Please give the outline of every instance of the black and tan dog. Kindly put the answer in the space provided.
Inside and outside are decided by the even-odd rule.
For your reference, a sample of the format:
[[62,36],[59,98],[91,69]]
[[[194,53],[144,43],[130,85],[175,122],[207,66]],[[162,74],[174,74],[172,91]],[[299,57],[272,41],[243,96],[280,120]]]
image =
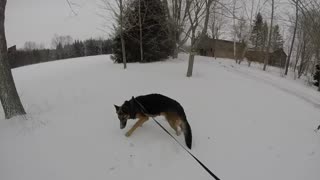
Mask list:
[[184,134],[185,142],[188,148],[191,149],[192,141],[192,135],[191,128],[187,120],[183,107],[176,101],[170,98],[160,94],[149,94],[147,95],[139,96],[135,98],[133,96],[130,101],[126,101],[120,106],[115,105],[116,112],[120,121],[120,128],[122,129],[126,127],[127,121],[129,119],[134,119],[138,118],[138,120],[133,126],[126,134],[127,138],[132,134],[134,130],[140,126],[145,122],[151,117],[160,116],[160,115],[164,116],[170,125],[175,131],[178,136],[181,134],[181,130]]

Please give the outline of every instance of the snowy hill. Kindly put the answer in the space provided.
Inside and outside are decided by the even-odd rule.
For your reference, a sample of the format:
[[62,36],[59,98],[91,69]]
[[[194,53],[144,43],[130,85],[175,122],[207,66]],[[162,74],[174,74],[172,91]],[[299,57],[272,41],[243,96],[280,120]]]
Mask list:
[[[151,93],[162,93],[179,101],[184,107],[193,132],[193,145],[192,152],[223,180],[318,180],[320,169],[320,134],[313,131],[320,122],[320,97],[318,92],[303,85],[254,68],[248,68],[244,65],[235,65],[233,61],[220,59],[216,60],[203,57],[196,57],[193,78],[186,78],[187,60],[186,55],[181,54],[178,60],[145,64],[129,64],[127,70],[123,70],[121,64],[113,64],[108,56],[97,56],[45,63],[14,69],[13,72],[17,88],[28,115],[25,119],[17,118],[4,121],[4,114],[0,109],[0,180],[78,180],[101,179],[150,179],[154,180],[175,179],[203,180],[211,178],[188,154],[151,120],[138,129],[128,139],[124,134],[135,121],[129,121],[125,130],[120,130],[113,104],[121,104],[132,96]],[[162,117],[156,118],[174,135],[172,130]],[[177,138],[184,144],[183,135]]]

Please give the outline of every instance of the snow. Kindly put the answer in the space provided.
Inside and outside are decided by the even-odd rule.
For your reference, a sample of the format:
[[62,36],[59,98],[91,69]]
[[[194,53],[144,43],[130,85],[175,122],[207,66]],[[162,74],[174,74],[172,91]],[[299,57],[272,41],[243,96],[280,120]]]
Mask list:
[[[113,104],[118,105],[132,96],[151,93],[161,93],[177,100],[183,105],[193,132],[193,146],[191,152],[205,164],[221,179],[272,180],[292,180],[299,179],[318,180],[320,169],[320,134],[313,131],[320,123],[320,95],[315,89],[289,79],[281,78],[271,67],[268,72],[263,72],[258,65],[248,68],[246,64],[236,65],[233,60],[196,57],[193,77],[189,78],[185,77],[187,66],[187,55],[181,53],[178,60],[144,64],[128,64],[128,70],[123,70],[121,64],[114,64],[108,55],[71,59],[22,67],[13,70],[15,81],[22,101],[29,115],[6,120],[0,109],[0,180],[44,180],[132,179],[212,179],[182,148],[151,120],[138,129],[128,138],[123,135],[135,121],[129,121],[125,129],[121,131]],[[156,118],[175,136],[174,132],[161,117]],[[185,146],[183,136],[178,136],[178,140]]]

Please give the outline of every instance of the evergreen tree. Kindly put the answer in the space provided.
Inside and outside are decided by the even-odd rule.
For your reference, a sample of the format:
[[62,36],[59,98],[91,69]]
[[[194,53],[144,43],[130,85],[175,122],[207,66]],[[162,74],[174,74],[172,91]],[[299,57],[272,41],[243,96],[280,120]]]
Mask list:
[[265,50],[263,49],[267,46],[268,38],[268,30],[269,30],[267,22],[265,21],[263,24],[261,31],[261,46],[263,50]]
[[112,40],[106,39],[108,40],[103,40],[102,43],[102,54],[111,54],[112,52],[111,48],[112,50]]
[[261,12],[259,12],[256,17],[252,31],[250,39],[252,45],[256,48],[261,47],[263,43],[263,38],[261,37],[263,37],[262,33],[263,27],[263,18],[261,14],[259,13]]
[[[160,0],[134,0],[127,4],[128,8],[124,10],[124,17],[123,32],[126,49],[127,62],[139,62],[141,58],[140,57],[140,38],[139,13],[139,1],[140,3],[141,20],[143,55],[143,61],[146,62],[158,61],[167,58],[172,52],[173,48],[172,46],[173,44],[169,37],[169,31],[168,22],[164,5]],[[113,60],[118,63],[122,63],[122,57],[121,42],[120,37],[119,28],[116,28],[115,36],[114,37],[112,47],[113,45]]]
[[275,25],[273,29],[273,31],[271,46],[273,50],[277,50],[283,48],[283,46],[284,42],[282,37],[280,33],[280,30],[278,25]]
[[85,48],[83,42],[79,40],[76,40],[73,45],[74,53],[75,57],[80,57],[85,56],[84,49]]
[[57,43],[59,44],[56,46],[56,51],[55,49],[56,53],[56,59],[63,59],[63,47],[61,43]]
[[84,44],[85,44],[85,55],[88,56],[101,54],[101,49],[100,45],[97,41],[93,39],[88,39],[90,40],[86,40]]

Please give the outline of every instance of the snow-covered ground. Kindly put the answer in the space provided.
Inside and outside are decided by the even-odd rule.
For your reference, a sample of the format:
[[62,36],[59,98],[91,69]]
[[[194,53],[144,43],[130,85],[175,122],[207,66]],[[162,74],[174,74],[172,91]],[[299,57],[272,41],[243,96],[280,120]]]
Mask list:
[[[178,60],[145,64],[129,64],[127,70],[123,70],[121,64],[113,64],[108,56],[98,56],[65,60],[22,67],[13,70],[16,85],[28,115],[24,118],[5,120],[2,110],[0,110],[0,180],[57,180],[144,179],[160,180],[167,179],[212,179],[209,175],[175,142],[151,120],[135,131],[130,138],[124,136],[125,132],[135,121],[129,121],[126,129],[120,130],[113,104],[119,104],[133,96],[150,93],[162,93],[179,101],[184,107],[193,132],[193,147],[191,151],[201,160],[219,177],[223,180],[318,180],[320,169],[320,134],[313,131],[320,123],[320,94],[312,88],[269,72],[263,72],[256,66],[247,69],[246,64],[237,65],[231,60],[196,57],[193,78],[186,78],[187,60],[186,55],[181,54]],[[161,123],[174,134],[162,117],[158,117]],[[177,138],[184,144],[183,135]]]

